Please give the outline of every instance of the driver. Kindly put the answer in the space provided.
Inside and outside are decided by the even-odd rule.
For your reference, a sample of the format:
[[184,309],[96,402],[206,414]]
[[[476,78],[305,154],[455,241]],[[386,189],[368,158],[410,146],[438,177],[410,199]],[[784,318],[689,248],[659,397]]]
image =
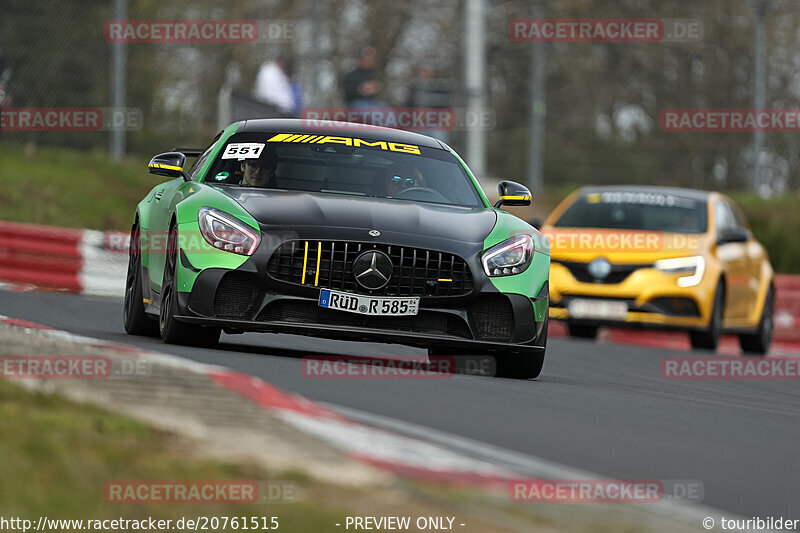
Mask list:
[[397,163],[388,167],[385,172],[385,182],[387,197],[395,197],[406,189],[414,187],[425,187],[425,181],[420,171],[411,164]]
[[262,151],[258,159],[246,159],[242,161],[240,167],[243,173],[241,185],[257,187],[276,187],[275,174],[278,160],[276,151],[274,146],[266,145]]

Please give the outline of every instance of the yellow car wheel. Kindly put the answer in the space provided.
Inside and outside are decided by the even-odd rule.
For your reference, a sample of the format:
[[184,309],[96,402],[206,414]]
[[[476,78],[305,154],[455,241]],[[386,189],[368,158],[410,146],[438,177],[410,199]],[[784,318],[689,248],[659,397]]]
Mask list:
[[739,334],[740,347],[745,355],[756,356],[764,356],[769,349],[772,340],[773,332],[774,290],[770,287],[765,299],[762,315],[756,332],[752,334]]
[[725,301],[725,290],[723,281],[721,279],[716,288],[711,314],[709,321],[708,328],[704,330],[690,332],[690,340],[692,347],[696,349],[713,350],[717,350],[722,333],[722,326]]

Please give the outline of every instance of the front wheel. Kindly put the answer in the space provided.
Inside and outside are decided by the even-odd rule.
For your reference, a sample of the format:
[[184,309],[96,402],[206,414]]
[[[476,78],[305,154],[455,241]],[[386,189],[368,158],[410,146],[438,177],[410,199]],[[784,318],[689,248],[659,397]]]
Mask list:
[[491,355],[472,350],[456,350],[433,347],[429,348],[429,355],[455,355],[456,368],[463,368],[469,373],[477,373],[468,371],[472,369],[479,369],[484,372],[476,372],[481,374],[492,373],[496,376],[517,379],[534,379],[540,375],[543,367],[548,335],[549,319],[546,315],[542,329],[541,335],[535,342],[544,349],[540,352],[531,354],[525,353],[504,353]]
[[693,348],[697,349],[710,350],[715,351],[719,344],[722,334],[722,329],[725,301],[725,291],[723,282],[721,279],[716,289],[708,327],[704,330],[690,332],[690,341]]
[[766,296],[762,313],[757,330],[754,334],[743,334],[739,335],[740,346],[745,355],[764,356],[769,350],[772,340],[773,334],[774,292],[771,286]]
[[144,304],[141,275],[141,255],[140,232],[138,224],[134,224],[131,231],[128,263],[123,310],[124,329],[129,335],[158,336],[158,324],[144,312]]
[[507,354],[496,358],[497,369],[496,376],[503,377],[515,379],[533,379],[538,377],[541,373],[546,353],[542,352],[533,354]]
[[177,299],[177,227],[171,227],[169,234],[167,252],[162,288],[161,306],[159,318],[159,329],[161,338],[164,343],[205,347],[213,347],[218,343],[222,328],[216,327],[208,327],[184,323],[175,319],[175,314],[178,308]]
[[538,377],[542,370],[544,362],[544,352],[533,354],[491,354],[477,350],[456,349],[444,347],[429,347],[428,352],[430,357],[452,358],[453,368],[450,368],[450,362],[446,361],[439,365],[440,368],[447,369],[449,373],[460,373],[471,375],[492,376],[519,379],[532,379]]

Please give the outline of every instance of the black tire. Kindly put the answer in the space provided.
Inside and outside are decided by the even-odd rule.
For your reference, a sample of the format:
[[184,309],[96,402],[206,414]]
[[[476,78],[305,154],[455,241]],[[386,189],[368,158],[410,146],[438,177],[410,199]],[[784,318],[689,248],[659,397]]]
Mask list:
[[774,306],[774,289],[770,287],[765,298],[764,306],[757,330],[754,334],[740,334],[739,337],[740,346],[744,355],[755,356],[765,356],[769,350],[772,341],[774,326],[773,322]]
[[590,339],[596,339],[598,332],[598,327],[596,326],[583,325],[570,323],[567,323],[567,328],[569,336],[572,337]]
[[723,281],[721,279],[716,288],[709,324],[707,329],[699,331],[690,331],[690,342],[693,348],[698,349],[715,351],[719,344],[722,334],[722,325],[724,313],[725,301],[725,290]]
[[543,367],[545,356],[544,352],[532,354],[507,354],[497,357],[497,367],[496,376],[500,377],[525,380],[538,378],[541,373]]
[[128,268],[126,278],[126,285],[123,312],[124,329],[129,334],[155,337],[159,335],[158,323],[146,314],[143,297],[141,274],[141,254],[140,231],[137,223],[133,224],[131,231]]
[[[455,366],[452,373],[501,377],[519,379],[533,379],[540,375],[544,362],[544,352],[535,354],[492,354],[475,350],[454,349],[445,347],[431,347],[428,351],[430,357],[453,357]],[[447,363],[441,363],[439,368],[448,368]]]
[[177,266],[177,228],[172,226],[169,232],[168,243],[161,294],[161,306],[159,320],[159,330],[162,341],[166,343],[202,347],[213,347],[218,343],[222,328],[196,325],[180,322],[174,318],[175,311],[178,307],[177,296],[176,272]]
[[[533,354],[517,354],[513,353],[495,354],[490,354],[474,350],[453,349],[444,347],[429,347],[429,356],[452,356],[455,360],[456,371],[469,374],[493,375],[499,377],[518,379],[534,379],[540,375],[543,367],[545,356],[545,351]],[[546,317],[542,337],[537,341],[537,345],[546,348],[548,332],[549,317]],[[478,369],[482,372],[474,372]]]
[[[473,375],[482,375],[487,376],[494,375],[494,359],[491,355],[474,350],[468,350],[443,346],[429,346],[428,353],[432,369],[442,373]],[[434,360],[439,358],[439,362]]]

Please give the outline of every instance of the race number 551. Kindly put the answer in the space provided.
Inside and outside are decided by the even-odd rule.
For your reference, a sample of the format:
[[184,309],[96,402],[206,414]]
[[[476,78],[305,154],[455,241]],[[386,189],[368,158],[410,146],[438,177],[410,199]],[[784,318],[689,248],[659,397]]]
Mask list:
[[264,143],[232,143],[227,146],[223,154],[222,159],[239,159],[258,158],[260,155],[265,145]]

